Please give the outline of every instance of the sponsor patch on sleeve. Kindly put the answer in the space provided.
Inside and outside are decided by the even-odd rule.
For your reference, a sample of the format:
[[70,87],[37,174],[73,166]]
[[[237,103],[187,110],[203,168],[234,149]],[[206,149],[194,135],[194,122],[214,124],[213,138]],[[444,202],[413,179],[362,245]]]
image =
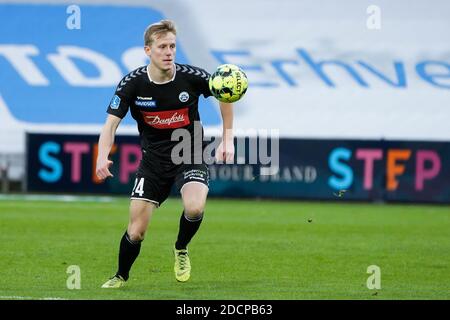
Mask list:
[[113,109],[118,109],[118,108],[120,104],[121,99],[120,98],[118,95],[114,95],[114,96],[111,101],[110,104],[110,108]]

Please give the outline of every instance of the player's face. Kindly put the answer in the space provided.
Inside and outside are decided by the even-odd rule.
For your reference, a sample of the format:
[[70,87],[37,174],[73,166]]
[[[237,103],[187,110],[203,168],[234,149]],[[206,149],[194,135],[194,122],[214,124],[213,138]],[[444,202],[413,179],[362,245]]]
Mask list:
[[150,47],[146,45],[145,50],[148,56],[150,57],[152,65],[163,71],[167,71],[172,69],[175,58],[176,50],[176,37],[171,31],[166,33],[155,37],[153,42]]

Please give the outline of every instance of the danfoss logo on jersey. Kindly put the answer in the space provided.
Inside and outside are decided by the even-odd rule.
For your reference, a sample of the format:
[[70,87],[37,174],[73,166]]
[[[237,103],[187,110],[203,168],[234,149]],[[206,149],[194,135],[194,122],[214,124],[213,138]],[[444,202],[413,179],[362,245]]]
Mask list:
[[172,110],[168,111],[150,112],[141,111],[142,114],[146,123],[151,126],[158,129],[171,129],[180,128],[186,126],[190,124],[188,113],[188,108],[184,108],[182,109]]

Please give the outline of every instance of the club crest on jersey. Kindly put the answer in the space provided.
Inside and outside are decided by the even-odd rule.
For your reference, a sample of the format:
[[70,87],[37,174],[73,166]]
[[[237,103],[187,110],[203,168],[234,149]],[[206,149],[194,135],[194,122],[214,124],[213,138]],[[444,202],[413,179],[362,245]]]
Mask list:
[[182,102],[184,102],[188,101],[189,97],[189,94],[185,91],[181,92],[179,95],[179,100]]
[[139,107],[156,107],[156,101],[154,101],[152,97],[145,97],[137,96],[137,100],[135,100],[135,105]]
[[121,101],[120,97],[118,95],[114,95],[114,96],[111,101],[110,104],[110,108],[113,109],[118,109],[119,106]]

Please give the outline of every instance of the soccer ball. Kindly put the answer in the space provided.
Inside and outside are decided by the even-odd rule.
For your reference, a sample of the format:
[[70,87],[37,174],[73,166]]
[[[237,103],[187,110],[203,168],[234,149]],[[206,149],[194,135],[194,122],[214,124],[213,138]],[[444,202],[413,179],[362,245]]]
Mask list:
[[248,86],[248,80],[246,75],[238,66],[231,64],[225,64],[219,66],[209,79],[209,88],[211,92],[215,98],[222,102],[230,103],[235,102],[242,98],[247,90]]

